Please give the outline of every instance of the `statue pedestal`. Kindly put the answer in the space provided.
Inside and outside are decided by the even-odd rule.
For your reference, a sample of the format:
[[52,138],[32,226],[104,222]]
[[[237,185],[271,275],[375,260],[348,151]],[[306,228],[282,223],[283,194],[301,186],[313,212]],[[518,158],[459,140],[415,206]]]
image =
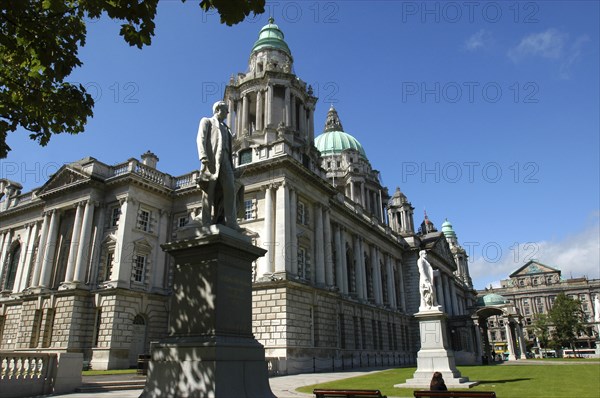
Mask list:
[[421,347],[417,355],[417,369],[414,374],[412,379],[408,379],[405,383],[395,385],[394,387],[405,388],[429,388],[432,377],[434,372],[441,372],[445,383],[448,388],[469,388],[478,384],[478,382],[470,382],[467,377],[462,377],[455,364],[454,356],[454,352],[448,348],[448,344],[446,322],[447,315],[439,309],[441,307],[434,307],[429,310],[422,310],[418,313],[414,315],[419,321],[420,329]]
[[265,250],[253,246],[248,238],[226,227],[212,225],[209,230],[192,237],[165,244],[162,248],[174,258],[173,291],[169,316],[169,336],[152,346],[147,381],[141,397],[199,397],[236,398],[240,397],[275,398],[269,385],[263,346],[255,340],[252,334],[252,289],[251,282],[252,262],[264,254]]

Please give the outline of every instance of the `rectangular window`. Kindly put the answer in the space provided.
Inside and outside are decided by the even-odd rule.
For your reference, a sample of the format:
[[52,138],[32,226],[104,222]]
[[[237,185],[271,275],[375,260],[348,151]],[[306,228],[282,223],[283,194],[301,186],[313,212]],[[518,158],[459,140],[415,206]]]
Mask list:
[[144,273],[146,260],[146,256],[140,255],[135,255],[134,257],[132,274],[133,272],[133,280],[136,282],[142,283],[144,279]]
[[179,217],[178,220],[177,224],[178,228],[181,228],[188,224],[189,218],[188,216],[182,216],[184,217]]
[[305,225],[306,223],[306,211],[305,206],[303,202],[298,201],[297,204],[297,223]]
[[101,322],[102,312],[100,307],[96,311],[96,316],[95,331],[94,335],[93,344],[94,347],[98,347],[100,335],[101,327]]
[[245,207],[244,216],[244,220],[251,220],[255,218],[254,215],[254,201],[251,199],[244,201],[244,209]]
[[117,207],[113,207],[111,211],[111,216],[110,227],[117,227],[118,225],[119,220],[121,212],[121,210],[119,206],[115,206]]
[[297,254],[298,272],[298,276],[303,279],[310,280],[311,277],[310,272],[310,263],[309,254],[306,248],[299,246]]
[[344,314],[339,314],[338,317],[339,326],[340,334],[340,346],[342,349],[346,349],[345,332]]
[[113,267],[114,257],[114,251],[113,253],[112,251],[107,253],[106,261],[105,264],[105,268],[104,281],[109,281],[111,277]]
[[149,231],[150,219],[150,212],[146,210],[141,209],[138,214],[138,229],[142,230],[143,231]]

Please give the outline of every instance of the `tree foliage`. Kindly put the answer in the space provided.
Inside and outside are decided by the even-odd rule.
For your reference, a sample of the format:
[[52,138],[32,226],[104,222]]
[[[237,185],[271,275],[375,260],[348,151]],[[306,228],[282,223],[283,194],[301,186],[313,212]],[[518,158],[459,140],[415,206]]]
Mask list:
[[[1,0],[0,5],[0,158],[5,158],[10,150],[6,142],[7,134],[16,130],[19,126],[30,132],[30,138],[45,147],[53,134],[77,134],[83,131],[88,118],[93,116],[94,101],[82,85],[75,85],[64,81],[74,69],[83,65],[78,56],[78,49],[85,45],[87,31],[85,22],[105,16],[122,22],[120,34],[127,43],[138,48],[151,44],[155,26],[154,19],[156,15],[158,0]],[[259,14],[264,12],[265,0],[201,0],[199,6],[205,12],[214,9],[220,14],[221,23],[232,25],[243,21],[250,13]]]
[[550,337],[550,321],[548,315],[540,313],[541,314],[537,314],[533,323],[534,332],[539,343],[542,348],[547,348]]
[[580,301],[566,296],[564,293],[560,293],[555,300],[552,308],[549,312],[549,317],[554,328],[552,335],[555,344],[563,347],[568,346],[575,350],[575,342],[579,333],[584,331],[584,313],[581,307]]

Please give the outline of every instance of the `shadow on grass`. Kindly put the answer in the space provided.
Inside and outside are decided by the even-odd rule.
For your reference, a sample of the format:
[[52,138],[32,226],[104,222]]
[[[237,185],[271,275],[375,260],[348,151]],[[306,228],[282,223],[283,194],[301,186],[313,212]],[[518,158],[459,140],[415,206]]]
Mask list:
[[515,378],[515,379],[495,380],[476,380],[481,384],[501,384],[515,382],[526,381],[533,380],[530,378]]

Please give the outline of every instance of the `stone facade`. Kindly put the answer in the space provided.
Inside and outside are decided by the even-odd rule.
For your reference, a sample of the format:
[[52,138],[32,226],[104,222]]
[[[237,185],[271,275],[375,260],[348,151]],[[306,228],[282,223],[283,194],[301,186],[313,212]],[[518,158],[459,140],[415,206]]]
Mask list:
[[[480,305],[487,304],[481,301],[490,295],[500,295],[510,303],[515,309],[522,329],[527,352],[539,352],[535,338],[535,333],[533,325],[537,314],[548,314],[557,295],[563,293],[572,298],[580,300],[591,333],[578,335],[577,348],[590,349],[596,346],[598,323],[594,318],[594,301],[596,296],[600,296],[600,280],[596,279],[590,280],[584,277],[567,279],[562,279],[560,270],[542,263],[536,260],[531,260],[509,275],[509,278],[501,281],[501,288],[490,288],[478,291],[480,298]],[[492,316],[487,319],[488,340],[498,354],[508,350],[507,336],[511,336],[506,329],[507,320],[502,316]]]
[[[315,136],[313,114],[317,101],[310,87],[292,72],[293,59],[278,27],[272,21],[263,28],[251,54],[248,72],[233,76],[223,95],[230,111],[227,121],[235,134],[234,160],[245,189],[245,200],[240,212],[240,225],[248,231],[254,243],[268,252],[254,263],[252,312],[253,332],[265,349],[273,374],[379,364],[414,364],[420,341],[418,325],[413,316],[419,305],[417,251],[427,249],[431,265],[442,274],[436,289],[447,318],[458,363],[475,363],[479,357],[476,331],[469,315],[476,303],[465,255],[457,240],[430,227],[420,232],[414,230],[413,206],[399,189],[390,197],[358,141],[343,131],[336,110],[331,108],[323,133],[341,139],[342,145],[326,150]],[[135,366],[138,355],[148,352],[150,343],[168,334],[169,298],[172,292],[172,259],[161,250],[161,245],[174,239],[179,228],[200,214],[200,191],[196,186],[197,170],[176,178],[157,169],[158,157],[149,151],[139,160],[133,158],[112,167],[90,157],[62,167],[41,187],[22,195],[16,182],[3,181],[4,196],[0,213],[0,295],[0,348],[8,350],[51,350],[80,352],[95,370]]]

